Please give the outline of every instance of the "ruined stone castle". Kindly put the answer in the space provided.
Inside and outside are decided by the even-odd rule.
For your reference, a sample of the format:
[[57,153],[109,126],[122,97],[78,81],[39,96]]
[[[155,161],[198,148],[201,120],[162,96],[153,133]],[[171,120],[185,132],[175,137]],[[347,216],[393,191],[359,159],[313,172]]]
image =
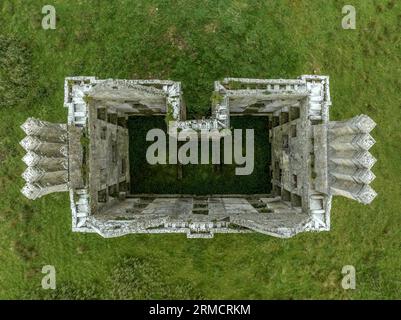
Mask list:
[[[375,126],[375,122],[366,115],[360,115],[345,121],[329,121],[329,110],[331,105],[328,76],[305,75],[292,80],[229,78],[215,82],[212,107],[212,115],[209,119],[187,120],[180,82],[157,80],[100,80],[93,77],[70,77],[65,80],[64,106],[69,110],[67,124],[57,124],[30,118],[21,126],[27,136],[20,143],[27,152],[23,159],[28,167],[22,175],[26,182],[21,192],[31,200],[54,192],[69,192],[73,232],[96,232],[104,237],[114,237],[132,233],[184,233],[190,238],[211,238],[215,233],[254,232],[285,238],[304,231],[322,231],[330,229],[330,213],[332,196],[341,195],[368,205],[377,195],[369,185],[375,177],[370,170],[376,160],[368,151],[375,142],[369,133]],[[170,124],[168,129],[177,128],[181,130],[230,129],[230,117],[243,115],[264,116],[269,123],[268,135],[271,146],[271,194],[239,195],[141,195],[131,194],[130,185],[135,183],[130,177],[128,117],[140,116],[164,115]]]

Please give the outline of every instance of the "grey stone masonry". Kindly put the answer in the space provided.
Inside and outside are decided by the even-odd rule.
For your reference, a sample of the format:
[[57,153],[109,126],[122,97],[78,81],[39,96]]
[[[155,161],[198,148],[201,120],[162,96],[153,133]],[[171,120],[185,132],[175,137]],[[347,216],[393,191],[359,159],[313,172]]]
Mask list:
[[[186,119],[186,110],[179,82],[168,80],[130,80],[98,79],[94,77],[67,77],[64,86],[64,105],[68,111],[67,124],[57,124],[30,118],[21,126],[27,136],[19,143],[27,151],[23,159],[27,167],[22,176],[26,182],[21,192],[28,198],[35,199],[53,192],[69,192],[72,217],[72,230],[76,232],[94,232],[106,238],[135,233],[184,233],[189,238],[211,238],[217,233],[238,233],[257,232],[286,239],[304,231],[326,231],[330,229],[330,211],[333,196],[340,195],[368,205],[377,195],[370,185],[376,176],[371,170],[376,160],[368,150],[376,143],[370,133],[377,124],[365,114],[343,121],[329,121],[329,111],[331,104],[328,76],[304,75],[296,79],[264,79],[226,78],[214,83],[210,118],[197,120]],[[265,117],[269,124],[268,135],[271,146],[271,163],[266,163],[271,173],[272,194],[243,195],[239,194],[225,195],[136,195],[130,193],[130,185],[137,183],[130,178],[129,141],[127,123],[128,117],[164,115],[168,124],[168,133],[175,138],[178,131],[187,131],[197,135],[204,129],[231,135],[230,117],[246,115]]]
[[28,166],[22,175],[26,183],[21,192],[29,199],[35,199],[50,193],[68,191],[68,163],[66,157],[68,153],[67,140],[68,140],[67,127],[65,124],[55,124],[32,118],[28,118],[25,123],[21,125],[22,130],[28,135],[19,143],[27,152],[23,160]]
[[368,204],[375,198],[377,194],[369,185],[374,179],[375,175],[370,171],[376,160],[368,151],[375,143],[375,140],[370,136],[370,132],[375,126],[374,120],[365,115],[360,115],[347,121],[339,122],[330,122],[328,125],[328,140],[329,150],[328,154],[329,162],[330,188],[330,193],[334,195],[341,195],[358,201],[364,204]]

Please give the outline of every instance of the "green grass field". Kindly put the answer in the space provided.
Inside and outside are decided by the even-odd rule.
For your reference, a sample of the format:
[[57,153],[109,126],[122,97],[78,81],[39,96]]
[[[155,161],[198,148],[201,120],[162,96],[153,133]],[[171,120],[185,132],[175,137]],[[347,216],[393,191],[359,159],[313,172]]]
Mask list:
[[[345,0],[314,1],[310,0],[254,1],[141,0],[133,1],[51,1],[57,11],[57,29],[44,31],[41,27],[43,0],[1,0],[0,8],[0,298],[210,298],[285,299],[337,298],[342,299],[375,298],[388,299],[401,298],[401,129],[401,43],[400,39],[401,3],[395,0],[353,0],[357,15],[356,30],[343,30],[341,7],[349,2]],[[63,81],[66,76],[93,75],[102,78],[143,79],[159,78],[182,81],[190,118],[209,114],[213,81],[226,76],[258,78],[290,78],[313,73],[330,76],[332,101],[331,120],[345,119],[361,113],[367,114],[378,123],[373,135],[377,142],[372,152],[378,161],[374,168],[377,178],[372,185],[379,195],[370,206],[365,206],[344,198],[336,198],[333,202],[330,232],[301,234],[291,239],[283,240],[259,234],[217,235],[211,240],[186,239],[185,235],[131,235],[113,239],[103,239],[97,235],[72,233],[68,194],[50,195],[35,201],[26,200],[19,192],[24,183],[20,176],[25,168],[21,160],[24,153],[18,142],[25,136],[19,127],[29,115],[51,121],[66,122],[68,112],[63,107]],[[55,266],[57,273],[57,290],[50,292],[41,289],[41,267],[49,264]],[[341,286],[341,269],[345,264],[356,267],[356,290],[343,290]]]

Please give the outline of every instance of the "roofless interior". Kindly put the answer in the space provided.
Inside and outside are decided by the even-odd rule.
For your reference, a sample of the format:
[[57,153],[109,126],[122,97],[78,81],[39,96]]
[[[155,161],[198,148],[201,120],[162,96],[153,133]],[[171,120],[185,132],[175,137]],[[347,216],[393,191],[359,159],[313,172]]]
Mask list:
[[[200,164],[201,150],[200,142],[198,146],[198,164],[149,164],[146,158],[146,150],[154,141],[146,141],[146,135],[149,130],[156,128],[167,131],[167,127],[164,116],[132,116],[128,117],[130,177],[131,184],[130,188],[131,194],[168,194],[193,195],[256,194],[267,194],[271,192],[270,155],[269,130],[269,117],[265,116],[245,116],[231,117],[231,129],[242,129],[243,143],[245,145],[245,129],[254,129],[254,166],[251,175],[235,175],[235,168],[239,167],[232,158],[232,164],[225,164],[223,150],[224,142],[221,138],[220,164],[212,164],[211,158],[208,164]],[[208,146],[210,159],[212,152],[211,141]],[[246,150],[244,145],[241,153],[245,156]]]
[[[28,152],[24,160],[29,167],[23,174],[26,184],[22,191],[31,200],[53,192],[70,191],[73,231],[95,232],[104,237],[114,237],[132,233],[186,233],[188,237],[210,238],[216,233],[243,232],[254,231],[280,237],[290,237],[300,232],[329,230],[331,201],[333,195],[342,195],[368,205],[377,194],[368,184],[376,177],[370,170],[377,160],[367,151],[376,141],[368,134],[375,126],[375,122],[366,115],[360,115],[346,121],[329,121],[330,94],[328,76],[303,75],[297,79],[263,79],[227,78],[215,82],[210,118],[186,120],[186,111],[182,96],[181,82],[166,80],[100,80],[93,77],[72,77],[65,80],[65,105],[68,109],[68,125],[50,123],[31,118],[21,126],[27,135],[20,143]],[[214,131],[214,145],[223,136],[224,145],[231,137],[234,142],[235,166],[216,165],[222,157],[214,155],[212,164],[199,165],[197,160],[183,161],[200,149],[196,143],[189,146],[186,140],[202,134],[202,130]],[[153,167],[145,159],[148,148],[146,137],[147,130],[159,128],[157,136],[177,143],[178,155],[184,155],[180,165],[155,163]],[[249,142],[240,138],[236,129],[251,129]],[[255,150],[248,149],[250,142],[255,142]],[[165,156],[168,149],[163,145],[160,149]],[[210,163],[205,155],[200,163]],[[252,169],[248,170],[248,161],[252,161]],[[165,133],[168,122],[168,139]],[[256,157],[248,158],[249,152]],[[174,156],[177,150],[169,153]]]

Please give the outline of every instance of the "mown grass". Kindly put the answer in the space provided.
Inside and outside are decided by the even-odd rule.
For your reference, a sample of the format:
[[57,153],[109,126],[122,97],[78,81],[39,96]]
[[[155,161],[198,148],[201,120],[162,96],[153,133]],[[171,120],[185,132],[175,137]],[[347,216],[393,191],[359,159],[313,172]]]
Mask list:
[[[130,265],[150,291],[166,286],[159,296],[190,298],[189,292],[193,289],[200,298],[336,298],[345,299],[368,298],[400,298],[401,264],[400,174],[401,106],[400,49],[401,4],[393,0],[352,1],[357,11],[357,30],[341,30],[341,6],[348,4],[346,0],[312,1],[300,0],[264,1],[178,1],[53,1],[57,11],[57,30],[41,30],[41,7],[48,2],[40,0],[3,0],[0,4],[0,31],[3,39],[12,39],[13,50],[6,64],[2,55],[1,81],[10,79],[14,70],[20,70],[13,86],[8,85],[7,90],[14,90],[19,103],[12,102],[0,108],[0,298],[82,297],[90,298],[152,297],[135,291],[113,292],[109,284],[126,257],[142,261]],[[23,151],[17,143],[24,136],[19,126],[29,115],[51,121],[65,122],[67,114],[63,106],[63,77],[74,75],[94,75],[100,78],[167,78],[182,81],[190,117],[208,116],[213,80],[228,76],[271,78],[289,78],[311,73],[330,75],[332,101],[331,120],[344,119],[363,112],[379,123],[373,134],[378,143],[371,151],[379,161],[374,168],[377,178],[372,184],[379,194],[371,205],[365,206],[347,199],[335,198],[332,206],[331,232],[301,234],[291,239],[282,240],[258,234],[230,235],[217,235],[211,240],[187,240],[184,235],[132,235],[114,239],[103,239],[96,235],[72,233],[68,194],[50,195],[39,200],[29,201],[20,194]],[[42,266],[49,264],[56,266],[58,288],[56,293],[42,292],[40,288]],[[345,291],[340,286],[342,265],[355,265],[357,273],[357,290]],[[158,283],[152,288],[152,277],[146,278],[140,271],[149,266],[156,267]],[[25,95],[20,97],[21,83],[26,87]],[[0,90],[0,100],[5,101],[4,91]],[[4,52],[4,40],[0,51]]]

